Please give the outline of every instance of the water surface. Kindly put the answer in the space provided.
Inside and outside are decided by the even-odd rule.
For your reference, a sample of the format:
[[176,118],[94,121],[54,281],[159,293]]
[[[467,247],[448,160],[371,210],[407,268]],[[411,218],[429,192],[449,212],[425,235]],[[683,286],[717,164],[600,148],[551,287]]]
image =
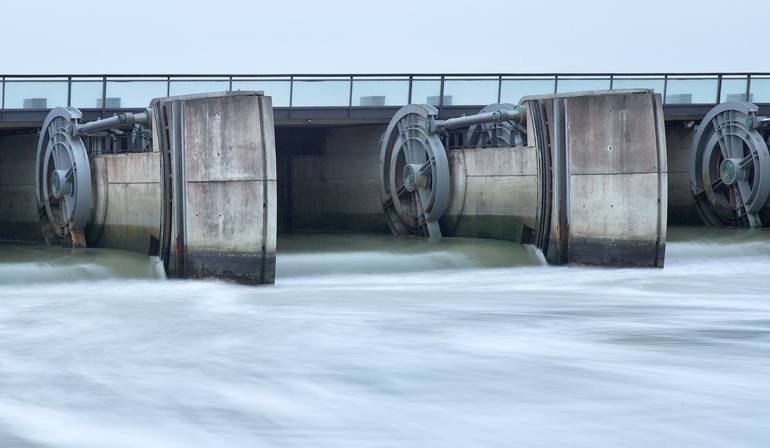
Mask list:
[[155,263],[129,253],[95,251],[80,257],[49,249],[9,246],[0,251],[0,447],[347,447],[458,446],[598,447],[765,446],[770,436],[770,240],[768,233],[680,229],[671,232],[665,269],[610,269],[544,266],[536,253],[510,243],[460,239],[439,244],[374,236],[297,236],[281,240],[276,286],[252,288],[222,283],[159,280]]

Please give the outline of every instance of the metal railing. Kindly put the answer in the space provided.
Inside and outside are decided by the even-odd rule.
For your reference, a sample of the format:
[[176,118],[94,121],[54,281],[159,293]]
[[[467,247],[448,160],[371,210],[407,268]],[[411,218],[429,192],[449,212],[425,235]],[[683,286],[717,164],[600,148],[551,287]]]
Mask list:
[[484,105],[499,102],[518,102],[522,96],[602,89],[652,88],[662,95],[666,105],[686,104],[705,105],[734,100],[747,100],[757,103],[770,103],[770,72],[755,73],[592,73],[510,74],[381,74],[197,75],[0,75],[0,110],[42,110],[64,105],[87,109],[136,109],[146,107],[152,98],[165,96],[216,91],[261,90],[272,97],[274,106],[280,108],[337,108],[396,107],[413,103],[426,103],[438,106]]

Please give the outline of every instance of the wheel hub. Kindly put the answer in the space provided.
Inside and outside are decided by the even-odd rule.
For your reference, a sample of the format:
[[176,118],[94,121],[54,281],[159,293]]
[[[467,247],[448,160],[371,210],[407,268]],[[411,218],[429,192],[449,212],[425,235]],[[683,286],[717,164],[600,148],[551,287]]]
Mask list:
[[419,188],[425,188],[427,185],[427,176],[423,173],[420,172],[422,165],[418,164],[408,164],[404,167],[403,176],[403,184],[407,191],[413,192]]
[[56,199],[60,199],[64,195],[71,193],[71,184],[67,180],[67,170],[54,170],[51,175],[51,179],[50,179],[52,190],[52,194]]
[[735,183],[738,171],[738,161],[734,159],[726,159],[722,161],[720,168],[720,176],[723,182],[727,185],[732,185]]

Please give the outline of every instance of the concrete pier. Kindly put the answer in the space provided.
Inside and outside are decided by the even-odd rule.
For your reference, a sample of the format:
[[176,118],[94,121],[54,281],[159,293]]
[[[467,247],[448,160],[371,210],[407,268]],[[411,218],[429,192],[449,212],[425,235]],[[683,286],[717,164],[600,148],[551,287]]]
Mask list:
[[230,93],[162,98],[153,101],[155,128],[159,130],[159,145],[163,169],[163,205],[161,216],[160,254],[170,275],[177,277],[208,277],[223,278],[250,284],[274,282],[277,222],[275,146],[271,99],[255,92],[235,92]]
[[541,156],[540,175],[544,177],[541,186],[541,208],[538,239],[547,258],[553,264],[577,263],[610,266],[639,266],[662,267],[664,262],[667,221],[667,197],[668,193],[666,141],[661,98],[650,90],[606,91],[532,97],[525,98]]

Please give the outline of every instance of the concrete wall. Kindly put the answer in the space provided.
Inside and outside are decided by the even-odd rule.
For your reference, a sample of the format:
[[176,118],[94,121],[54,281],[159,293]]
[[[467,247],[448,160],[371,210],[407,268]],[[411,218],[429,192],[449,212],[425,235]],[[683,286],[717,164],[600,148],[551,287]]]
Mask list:
[[537,172],[536,149],[532,147],[512,148],[460,149],[448,151],[451,177],[451,194],[448,210],[441,222],[442,231],[445,236],[478,237],[521,241],[525,226],[533,229],[537,205]]
[[379,159],[380,141],[385,128],[381,126],[359,126],[351,127],[330,128],[323,134],[320,154],[301,154],[292,156],[292,192],[291,207],[293,231],[301,232],[347,232],[386,233],[390,232],[383,216],[380,195]]
[[244,283],[273,283],[275,278],[276,226],[276,170],[274,130],[271,99],[253,92],[239,92],[228,94],[202,95],[161,99],[153,103],[157,115],[165,113],[169,120],[170,141],[159,146],[171,148],[173,187],[173,200],[170,258],[168,262],[169,274],[181,277],[212,277],[229,279]]
[[89,247],[116,248],[148,253],[160,234],[161,191],[160,158],[158,152],[112,155],[99,155],[91,157],[93,196],[92,216],[85,232]]
[[36,192],[35,163],[37,140],[37,133],[26,133],[22,134],[0,135],[0,240],[43,242],[43,240],[37,208]]
[[625,265],[662,266],[666,236],[667,164],[662,109],[662,102],[652,94],[644,93],[604,94],[566,99],[566,148],[568,160],[567,203],[570,261],[607,265]]
[[666,126],[666,130],[668,161],[668,222],[672,225],[702,225],[703,223],[698,213],[692,193],[690,182],[689,170],[690,158],[695,128],[694,126],[687,127],[685,122],[668,122]]
[[[537,243],[544,251],[549,262],[556,264],[572,263],[611,266],[663,266],[666,240],[668,187],[666,142],[661,98],[648,90],[602,91],[527,97],[528,116],[537,132],[541,176],[546,176],[541,185],[542,211],[536,234]],[[548,229],[542,239],[543,228]]]

